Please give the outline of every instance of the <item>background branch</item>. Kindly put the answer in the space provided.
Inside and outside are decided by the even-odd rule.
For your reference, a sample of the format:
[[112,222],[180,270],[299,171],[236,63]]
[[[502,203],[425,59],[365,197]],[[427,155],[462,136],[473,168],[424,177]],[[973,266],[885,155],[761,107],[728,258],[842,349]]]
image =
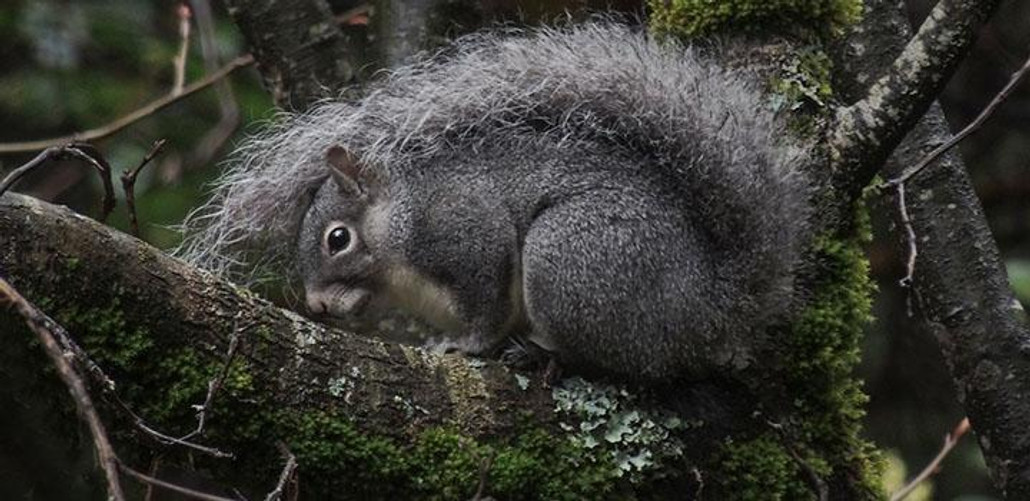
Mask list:
[[[906,213],[891,212],[895,226],[906,230],[896,232],[900,246],[907,249],[908,223],[918,239],[919,260],[914,266],[912,285],[925,324],[934,333],[979,443],[995,485],[1010,499],[1030,499],[1030,399],[1030,360],[1026,356],[1030,330],[1026,316],[1012,292],[999,253],[972,185],[959,157],[953,151],[943,154],[935,165],[906,182]],[[837,151],[847,153],[853,163],[838,163],[838,185],[842,198],[865,185],[881,165],[882,157],[893,149],[892,141],[904,139],[882,171],[887,177],[896,177],[928,155],[937,146],[948,142],[950,135],[940,107],[934,104],[910,132],[904,124],[921,114],[919,107],[932,101],[942,82],[929,65],[944,63],[948,68],[956,63],[959,46],[966,46],[975,26],[995,2],[940,2],[912,41],[905,43],[910,32],[902,9],[892,0],[866,0],[867,13],[861,27],[839,45],[835,62],[840,69],[845,96],[866,96],[857,82],[876,81],[869,96],[842,113],[855,114],[864,108],[870,121],[856,121],[854,142]],[[918,74],[931,81],[929,85],[912,87]],[[856,53],[854,48],[880,47],[876,52]],[[867,158],[855,148],[860,144],[868,144]],[[882,107],[873,106],[877,97],[885,99]],[[844,121],[835,133],[847,134]],[[906,86],[913,92],[909,97],[900,92]],[[920,50],[925,51],[926,61],[918,61]],[[905,112],[890,118],[891,110]]]
[[179,93],[171,92],[111,122],[100,127],[55,138],[13,143],[0,143],[0,154],[30,152],[41,150],[50,147],[76,142],[90,142],[110,136],[182,99],[207,88],[237,70],[248,66],[254,62],[252,55],[243,55],[230,62],[217,71],[187,86]]
[[[885,40],[867,39],[854,46],[861,52],[858,57],[866,56],[888,66],[858,102],[838,110],[834,129],[830,133],[829,145],[833,164],[833,185],[852,201],[872,179],[893,151],[935,100],[961,60],[973,46],[979,28],[997,6],[999,0],[941,0],[925,20],[919,30],[906,44],[903,51],[892,61],[883,61],[883,51],[873,52],[873,48],[883,44]],[[867,10],[874,10],[877,2],[867,3]],[[890,8],[900,10],[899,6],[891,1]],[[897,21],[881,27],[897,25]]]

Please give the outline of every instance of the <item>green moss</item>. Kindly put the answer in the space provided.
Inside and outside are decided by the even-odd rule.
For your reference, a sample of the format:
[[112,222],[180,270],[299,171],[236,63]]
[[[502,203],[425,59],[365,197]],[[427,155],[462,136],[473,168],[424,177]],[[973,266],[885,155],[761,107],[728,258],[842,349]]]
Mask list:
[[875,286],[869,278],[868,261],[861,247],[871,239],[868,213],[860,202],[855,211],[855,223],[852,235],[843,237],[821,236],[815,239],[816,261],[819,267],[812,301],[793,325],[787,348],[787,379],[796,396],[794,404],[799,420],[800,439],[835,468],[834,475],[860,479],[858,487],[868,499],[882,498],[879,478],[883,463],[873,447],[861,437],[861,422],[867,397],[862,390],[862,382],[852,374],[860,359],[860,346],[865,327],[872,321],[871,308]]
[[808,305],[785,334],[783,377],[793,408],[777,433],[773,431],[726,445],[717,460],[720,477],[730,492],[740,493],[739,499],[813,499],[813,472],[824,483],[846,491],[852,499],[882,499],[882,460],[873,446],[861,437],[861,423],[867,398],[853,373],[860,356],[860,342],[866,325],[872,321],[871,298],[875,288],[868,275],[868,263],[861,246],[871,239],[867,210],[858,203],[852,235],[821,235],[815,239],[813,254],[817,269],[812,271],[816,281]]
[[770,97],[773,109],[778,112],[785,111],[788,125],[797,136],[806,138],[817,137],[817,131],[821,130],[830,118],[831,107],[828,105],[834,97],[834,93],[831,80],[832,62],[828,55],[819,47],[809,45],[791,52],[781,64],[779,70],[770,78]]
[[[57,310],[56,319],[74,335],[93,360],[118,384],[116,390],[120,398],[132,404],[134,411],[150,424],[171,426],[191,424],[194,417],[193,405],[201,404],[206,394],[207,385],[222,369],[222,362],[206,357],[174,340],[156,338],[145,326],[129,323],[124,316],[120,299],[116,297],[106,305],[99,307],[84,307],[70,305]],[[249,377],[240,367],[242,361],[237,361],[227,376],[225,386],[233,388],[249,384]],[[156,387],[162,391],[153,392]]]
[[861,18],[863,5],[861,0],[648,0],[650,15],[649,25],[652,33],[662,38],[667,37],[688,39],[725,31],[769,31],[799,35],[803,37],[835,35]]
[[[203,443],[237,453],[237,458],[231,461],[194,454],[189,464],[231,485],[276,477],[281,460],[269,436],[282,440],[297,457],[304,479],[305,494],[360,499],[470,499],[479,488],[481,467],[489,467],[484,494],[507,500],[568,500],[610,498],[619,489],[629,489],[630,475],[623,475],[612,451],[628,449],[630,443],[658,448],[651,422],[641,418],[612,432],[624,441],[618,448],[587,448],[571,433],[539,428],[528,422],[512,435],[487,442],[464,438],[456,429],[431,428],[411,437],[376,435],[360,428],[353,418],[337,410],[301,410],[270,400],[270,392],[255,385],[256,378],[247,359],[239,356],[230,366],[223,385],[209,412]],[[223,359],[133,325],[126,321],[120,300],[115,299],[103,307],[63,309],[59,320],[75,333],[94,360],[118,382],[117,394],[150,425],[172,435],[188,432],[196,425],[194,406],[203,402],[209,384],[224,368]],[[142,439],[130,430],[115,437],[119,443]],[[627,413],[620,407],[610,415],[626,421]],[[256,332],[255,348],[269,332]],[[267,485],[251,486],[254,492],[267,491]],[[174,453],[163,460],[170,465],[176,460]],[[144,438],[145,447],[152,445]]]
[[742,501],[803,501],[816,499],[816,495],[806,482],[801,466],[777,439],[774,434],[770,433],[748,441],[739,443],[731,442],[724,447],[720,474],[717,478],[727,492],[734,492],[734,499]]
[[597,499],[610,493],[615,482],[610,464],[595,466],[571,440],[540,429],[528,429],[507,440],[491,443],[475,441],[446,428],[432,428],[419,433],[408,446],[388,437],[374,436],[363,433],[345,416],[319,412],[300,413],[286,410],[273,420],[288,438],[287,442],[306,475],[306,488],[312,493],[330,492],[341,486],[346,486],[346,499],[427,499],[431,500],[470,499],[479,488],[482,468],[486,468],[487,476],[484,493],[498,499],[515,500],[551,499],[556,500]]
[[106,367],[118,370],[128,370],[153,347],[153,341],[147,329],[141,326],[130,325],[124,317],[119,300],[116,299],[106,306],[97,308],[82,308],[73,304],[58,310],[58,320],[79,336],[92,358],[105,361]]

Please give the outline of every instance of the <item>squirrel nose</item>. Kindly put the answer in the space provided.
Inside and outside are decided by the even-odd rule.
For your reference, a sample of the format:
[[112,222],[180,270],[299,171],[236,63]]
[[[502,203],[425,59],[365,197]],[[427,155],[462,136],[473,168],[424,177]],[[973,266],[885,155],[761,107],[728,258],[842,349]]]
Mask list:
[[319,295],[309,293],[306,298],[307,306],[309,310],[312,314],[319,315],[326,313],[327,308],[326,304]]

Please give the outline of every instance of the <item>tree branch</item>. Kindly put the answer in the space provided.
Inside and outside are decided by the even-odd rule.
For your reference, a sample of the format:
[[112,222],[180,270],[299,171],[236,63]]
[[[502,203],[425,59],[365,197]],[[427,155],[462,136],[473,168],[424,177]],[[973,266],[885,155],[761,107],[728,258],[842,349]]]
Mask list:
[[[940,157],[935,165],[906,182],[907,210],[891,214],[897,227],[907,229],[898,235],[900,244],[907,247],[906,236],[908,228],[918,237],[919,261],[915,264],[912,285],[927,325],[935,333],[971,424],[979,440],[994,483],[1010,499],[1030,499],[1030,356],[1030,330],[1025,313],[1011,292],[999,253],[965,169],[957,155],[953,151]],[[875,78],[877,69],[896,62],[873,88],[880,86],[881,93],[872,92],[862,103],[871,107],[879,94],[895,107],[885,106],[867,116],[879,121],[858,123],[866,134],[881,130],[881,142],[869,144],[868,158],[861,158],[862,152],[850,149],[870,138],[861,136],[846,149],[855,171],[838,171],[842,198],[868,181],[879,165],[880,159],[905,132],[904,122],[915,118],[901,116],[917,110],[917,101],[933,99],[943,80],[915,58],[922,49],[928,58],[958,57],[957,44],[949,51],[933,45],[943,37],[955,43],[972,35],[972,18],[979,18],[995,3],[941,2],[899,59],[893,59],[909,32],[902,10],[894,0],[867,0],[867,19],[843,47],[880,47],[862,58],[849,48],[839,52],[837,62],[844,70],[842,79],[860,83]],[[938,145],[947,143],[950,135],[940,107],[935,104],[907,136],[884,169],[885,176],[896,177],[925,157]],[[899,80],[920,73],[935,83],[924,87],[908,87],[922,96],[905,96],[889,84]],[[966,9],[966,19],[940,18],[943,11],[954,17]],[[909,111],[894,117],[888,116],[891,109]]]
[[[282,405],[321,408],[334,402],[324,383],[345,376],[354,383],[351,411],[366,431],[389,435],[447,423],[472,436],[501,435],[511,430],[516,421],[536,412],[540,423],[553,422],[553,400],[538,384],[520,390],[512,373],[497,363],[484,363],[452,355],[438,357],[413,348],[389,344],[308,321],[168,256],[142,242],[64,209],[21,195],[7,193],[0,200],[0,265],[15,286],[63,305],[119,304],[125,316],[151,329],[154,337],[198,347],[198,351],[225,353],[237,325],[247,325],[239,333],[239,354],[248,354],[260,375]],[[85,263],[70,274],[51,272],[41,281],[39,270],[52,268],[56,258]],[[427,412],[414,421],[396,402],[398,398]],[[277,349],[255,361],[254,344],[273,342]],[[61,235],[59,254],[55,254],[53,235]],[[274,339],[260,339],[260,333],[270,334]],[[118,287],[104,287],[116,281]]]
[[[1008,499],[1030,499],[1030,416],[1030,357],[1030,330],[1025,313],[1012,293],[997,247],[964,167],[956,154],[948,152],[935,166],[905,183],[909,194],[908,213],[914,232],[919,238],[919,260],[915,266],[913,286],[928,325],[937,337],[958,391],[958,398],[966,410],[975,431],[995,483]],[[887,175],[897,176],[947,137],[947,126],[939,109],[934,109],[899,149],[887,168]],[[896,224],[901,224],[900,215],[893,215]]]
[[112,135],[176,102],[211,86],[238,69],[248,66],[254,62],[254,58],[249,54],[238,57],[215,72],[185,87],[178,93],[170,92],[138,109],[111,122],[100,127],[60,137],[16,143],[0,143],[0,154],[30,152],[74,142],[86,142],[98,140]]
[[338,88],[355,81],[359,68],[364,67],[365,39],[361,34],[339,28],[327,2],[323,0],[276,0],[272,1],[226,0],[226,5],[230,14],[243,33],[260,67],[266,86],[279,106],[288,109],[304,109],[313,102],[335,93]]
[[[834,186],[853,200],[876,174],[892,152],[934,101],[975,41],[978,29],[998,5],[998,0],[941,0],[889,68],[868,90],[863,99],[837,112],[836,124],[830,135],[829,145],[833,164]],[[859,47],[860,52],[871,51],[881,40],[864,40]],[[882,53],[872,53],[872,57],[882,59]]]

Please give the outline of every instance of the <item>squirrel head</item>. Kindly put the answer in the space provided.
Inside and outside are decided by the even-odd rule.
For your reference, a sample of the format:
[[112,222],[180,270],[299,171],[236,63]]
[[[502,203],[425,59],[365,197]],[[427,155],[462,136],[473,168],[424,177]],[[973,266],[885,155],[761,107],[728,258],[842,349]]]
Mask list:
[[333,146],[328,150],[325,160],[330,174],[316,193],[302,223],[299,236],[299,264],[304,283],[307,306],[313,314],[340,317],[347,315],[359,315],[366,310],[380,288],[383,265],[377,257],[377,251],[384,243],[387,220],[381,194],[383,185],[371,170],[365,167],[353,153],[339,146]]

